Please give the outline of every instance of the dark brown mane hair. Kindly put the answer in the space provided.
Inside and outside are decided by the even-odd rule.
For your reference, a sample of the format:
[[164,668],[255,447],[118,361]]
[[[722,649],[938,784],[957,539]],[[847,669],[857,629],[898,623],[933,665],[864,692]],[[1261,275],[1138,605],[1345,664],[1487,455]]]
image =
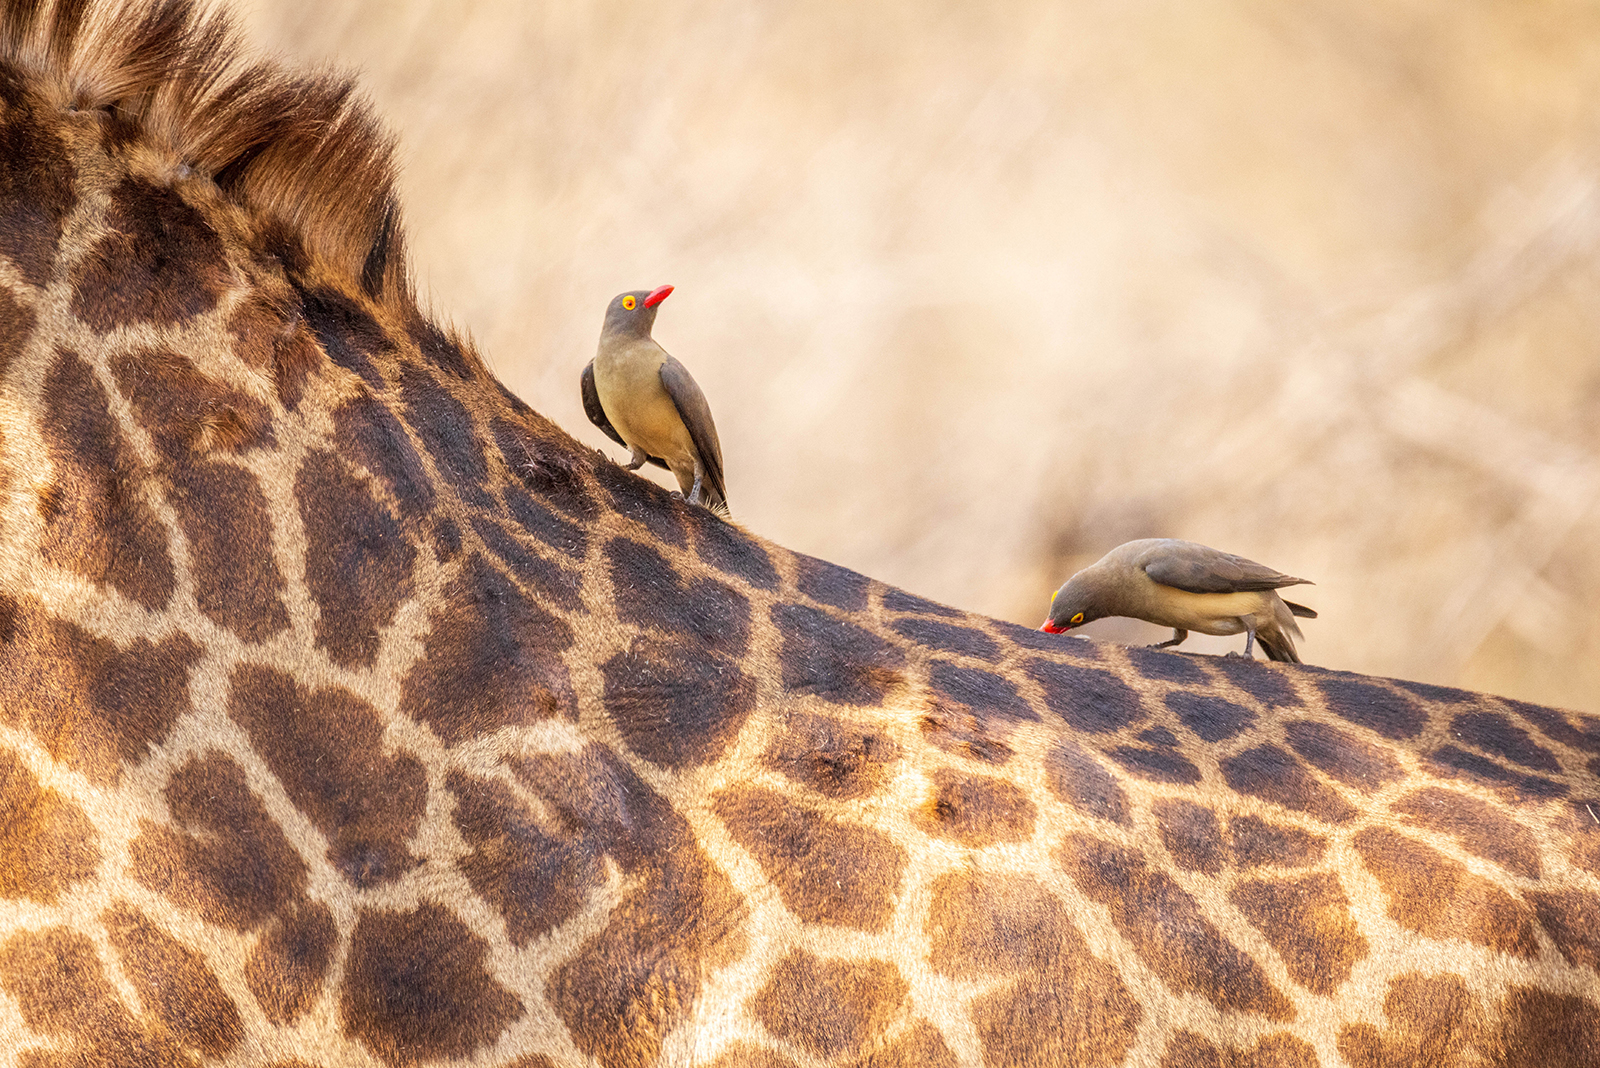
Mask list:
[[255,218],[270,242],[283,247],[288,261],[300,255],[352,280],[373,299],[396,308],[412,304],[394,184],[393,142],[348,76],[331,72],[297,73],[273,61],[247,57],[227,14],[194,0],[0,0],[0,85],[8,98],[22,86],[41,104],[106,111],[121,140],[142,139],[169,149],[189,168],[212,179],[225,196]]

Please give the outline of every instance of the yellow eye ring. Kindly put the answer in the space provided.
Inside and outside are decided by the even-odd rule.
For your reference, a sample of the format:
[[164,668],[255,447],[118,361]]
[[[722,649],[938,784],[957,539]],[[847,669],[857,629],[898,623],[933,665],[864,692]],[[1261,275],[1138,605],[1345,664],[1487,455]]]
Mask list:
[[1073,615],[1070,620],[1070,624],[1075,625],[1081,624],[1084,618],[1084,612],[1078,612]]
[[1050,604],[1053,605],[1059,593],[1059,590],[1052,592]]
[[634,310],[637,304],[636,298],[632,295],[628,295],[623,298],[622,305],[625,310]]

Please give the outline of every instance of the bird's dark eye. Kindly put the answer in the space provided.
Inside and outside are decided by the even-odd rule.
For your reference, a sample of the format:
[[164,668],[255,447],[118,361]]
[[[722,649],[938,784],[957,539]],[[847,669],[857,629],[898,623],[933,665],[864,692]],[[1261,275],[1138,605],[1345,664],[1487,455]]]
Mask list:
[[1084,613],[1080,611],[1074,614],[1069,621],[1071,625],[1077,625],[1082,623],[1084,619]]
[[625,310],[634,310],[637,304],[636,297],[629,295],[623,298],[622,305]]

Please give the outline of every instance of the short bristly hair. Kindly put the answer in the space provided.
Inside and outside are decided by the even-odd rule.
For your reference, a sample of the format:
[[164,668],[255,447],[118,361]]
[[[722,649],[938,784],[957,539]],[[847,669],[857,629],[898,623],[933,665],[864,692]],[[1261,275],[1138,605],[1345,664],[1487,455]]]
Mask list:
[[212,179],[224,196],[249,213],[288,262],[303,256],[353,280],[374,300],[393,306],[412,302],[394,186],[393,144],[348,76],[331,72],[297,73],[273,61],[248,58],[226,14],[194,0],[0,0],[0,78],[51,97],[58,106],[104,110],[130,139],[137,136],[169,149],[183,165]]

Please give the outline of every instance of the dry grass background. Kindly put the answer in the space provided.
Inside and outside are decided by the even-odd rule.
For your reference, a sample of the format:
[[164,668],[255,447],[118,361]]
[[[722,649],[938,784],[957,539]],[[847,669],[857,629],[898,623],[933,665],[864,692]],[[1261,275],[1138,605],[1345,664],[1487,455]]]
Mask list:
[[[954,604],[1036,626],[1054,585],[1116,543],[1139,535],[1190,537],[1317,580],[1303,653],[1309,661],[1600,711],[1600,7],[1582,0],[1076,0],[723,2],[258,0],[245,18],[255,39],[293,58],[354,67],[401,139],[415,269],[437,309],[472,334],[507,384],[583,440],[621,456],[581,415],[576,385],[609,298],[621,289],[675,283],[655,334],[701,381],[718,416],[735,516],[755,532]],[[1106,620],[1090,633],[1155,641],[1155,628]],[[1199,649],[1237,648],[1238,640],[1190,639]]]

